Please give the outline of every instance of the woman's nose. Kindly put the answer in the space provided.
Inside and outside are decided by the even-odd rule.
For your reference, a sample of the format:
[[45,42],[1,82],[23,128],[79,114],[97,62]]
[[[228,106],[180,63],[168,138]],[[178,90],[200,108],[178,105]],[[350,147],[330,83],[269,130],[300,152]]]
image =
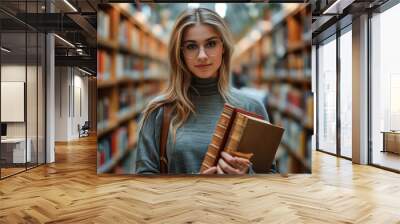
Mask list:
[[206,59],[208,57],[205,51],[204,47],[200,47],[198,55],[198,59]]

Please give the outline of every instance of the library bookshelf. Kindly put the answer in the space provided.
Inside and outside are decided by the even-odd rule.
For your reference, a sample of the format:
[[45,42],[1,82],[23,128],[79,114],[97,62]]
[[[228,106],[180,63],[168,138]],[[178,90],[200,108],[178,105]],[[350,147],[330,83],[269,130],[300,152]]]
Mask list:
[[285,129],[284,135],[276,156],[278,168],[281,173],[311,173],[311,137],[313,134],[313,112],[313,95],[311,89],[311,9],[310,5],[302,4],[297,7],[282,13],[278,18],[270,22],[269,25],[259,37],[255,39],[243,49],[234,58],[234,63],[248,68],[251,82],[254,87],[261,89],[266,90],[267,94],[265,102],[266,107],[271,123],[281,126]]
[[128,174],[134,172],[134,153],[137,141],[137,126],[139,115],[149,101],[159,93],[165,86],[167,78],[167,64],[166,60],[167,48],[163,40],[152,33],[148,24],[139,20],[135,15],[140,14],[140,9],[135,8],[134,4],[103,4],[99,5],[98,20],[98,34],[97,38],[98,48],[98,63],[97,86],[98,101],[97,106],[97,138],[98,142],[97,157],[97,173],[111,173]]

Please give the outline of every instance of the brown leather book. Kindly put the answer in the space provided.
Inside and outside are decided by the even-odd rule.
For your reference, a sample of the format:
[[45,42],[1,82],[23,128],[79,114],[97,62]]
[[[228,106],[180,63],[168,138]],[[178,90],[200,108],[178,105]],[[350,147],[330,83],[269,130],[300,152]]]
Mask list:
[[201,167],[200,172],[202,172],[210,167],[215,166],[220,156],[220,151],[226,151],[232,155],[248,159],[253,163],[253,170],[258,173],[268,173],[283,134],[284,129],[280,127],[271,124],[263,119],[262,116],[236,108],[226,103],[209,146]]
[[206,154],[203,160],[202,167],[201,165],[200,173],[211,167],[215,165],[219,158],[220,151],[224,147],[228,132],[227,130],[229,130],[231,125],[232,125],[233,119],[232,120],[235,110],[236,109],[228,104],[225,104],[224,107],[223,111],[218,122],[210,143]]

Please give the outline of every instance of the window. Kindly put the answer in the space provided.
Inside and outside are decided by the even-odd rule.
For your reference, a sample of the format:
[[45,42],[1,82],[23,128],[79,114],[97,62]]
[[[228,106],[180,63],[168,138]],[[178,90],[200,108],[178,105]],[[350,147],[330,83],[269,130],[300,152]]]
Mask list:
[[342,32],[343,33],[340,37],[340,154],[345,157],[352,158],[352,36],[351,25]]
[[332,36],[323,44],[319,45],[318,52],[318,104],[317,102],[318,110],[318,140],[317,146],[320,150],[332,153],[336,153],[336,90],[336,36]]
[[[398,60],[398,52],[400,52],[400,46],[398,41],[400,38],[400,31],[394,27],[398,27],[398,21],[400,21],[400,4],[399,4],[379,14],[375,14],[371,19],[371,70],[371,112],[370,110],[371,121],[372,159],[373,164],[397,170],[400,170],[400,158],[399,154],[393,153],[384,146],[384,132],[389,132],[400,129],[400,102],[399,98],[400,94],[400,64]],[[399,145],[393,148],[400,148],[400,142]]]

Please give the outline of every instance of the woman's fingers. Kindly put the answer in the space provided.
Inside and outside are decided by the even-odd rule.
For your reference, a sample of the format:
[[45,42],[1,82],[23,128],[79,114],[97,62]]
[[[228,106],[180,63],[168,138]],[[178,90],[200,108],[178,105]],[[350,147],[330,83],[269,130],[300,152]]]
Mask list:
[[225,174],[219,165],[217,165],[217,174]]
[[217,168],[218,167],[215,166],[211,167],[202,172],[201,174],[215,174],[217,172]]
[[[229,163],[227,164],[232,168],[237,170],[239,172],[236,174],[243,174],[247,172],[251,163],[248,159],[246,159],[238,157],[234,157],[229,154],[230,153],[222,152],[221,155],[225,163]],[[227,170],[226,172],[228,172]]]
[[221,160],[220,158],[218,164],[222,170],[226,173],[231,174],[238,174],[241,172],[237,169],[236,169],[229,164],[222,158]]
[[238,164],[240,164],[242,166],[250,166],[251,164],[251,162],[247,159],[242,158],[238,157],[234,157],[234,158]]
[[232,166],[235,166],[236,161],[235,161],[234,157],[230,155],[230,154],[223,151],[221,153],[221,157],[229,164]]

